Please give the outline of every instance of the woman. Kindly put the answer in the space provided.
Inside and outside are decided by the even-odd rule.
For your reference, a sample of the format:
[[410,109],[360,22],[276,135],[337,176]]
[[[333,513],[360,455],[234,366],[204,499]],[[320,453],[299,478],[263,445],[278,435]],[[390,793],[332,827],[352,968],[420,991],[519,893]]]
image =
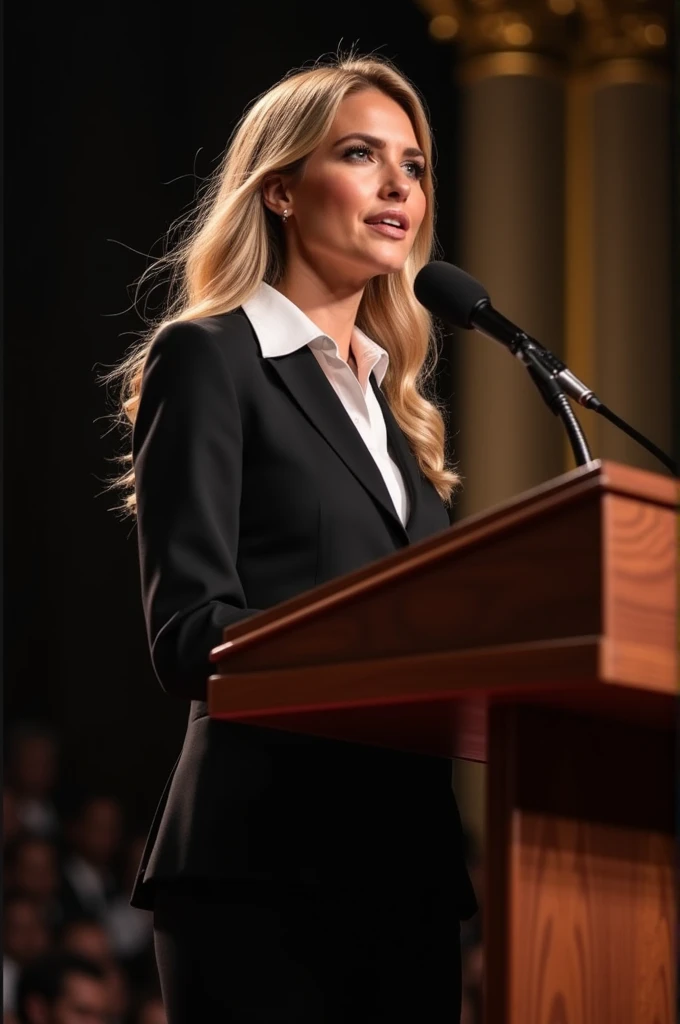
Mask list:
[[242,119],[191,235],[177,255],[183,288],[165,320],[125,366],[124,410],[134,426],[129,505],[137,514],[144,605],[154,669],[167,693],[192,701],[184,746],[156,815],[133,894],[134,906],[153,908],[156,952],[169,1022],[455,1021],[460,1011],[459,920],[475,912],[448,761],[210,720],[205,702],[210,653],[229,625],[447,527],[446,503],[458,477],[444,465],[442,416],[420,391],[430,344],[430,319],[412,296],[413,277],[429,257],[434,232],[429,128],[414,89],[387,62],[354,58],[289,76],[260,98]]

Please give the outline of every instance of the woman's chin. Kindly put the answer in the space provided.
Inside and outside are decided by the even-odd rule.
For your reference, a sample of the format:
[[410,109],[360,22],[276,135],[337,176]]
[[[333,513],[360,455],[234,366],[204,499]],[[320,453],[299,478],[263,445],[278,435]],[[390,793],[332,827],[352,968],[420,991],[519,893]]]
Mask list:
[[363,281],[363,286],[374,277],[397,273],[402,269],[409,253],[390,251],[376,252],[374,248],[372,251],[354,252],[347,255],[345,259],[337,264],[340,276],[350,278],[358,284]]
[[395,253],[389,254],[380,258],[375,258],[371,261],[375,269],[374,270],[372,276],[379,276],[397,273],[402,269],[406,261],[407,255],[399,256]]

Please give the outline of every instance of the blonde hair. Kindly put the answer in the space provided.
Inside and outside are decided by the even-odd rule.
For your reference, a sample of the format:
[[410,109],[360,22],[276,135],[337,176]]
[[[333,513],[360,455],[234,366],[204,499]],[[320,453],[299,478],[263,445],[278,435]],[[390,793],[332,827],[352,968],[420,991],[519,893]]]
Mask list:
[[[423,388],[434,367],[432,319],[413,294],[413,282],[419,269],[430,259],[434,240],[434,208],[431,134],[423,104],[412,85],[386,60],[352,56],[288,75],[254,102],[235,130],[221,166],[210,181],[192,217],[185,238],[150,269],[154,272],[167,267],[172,273],[171,296],[163,317],[155,322],[141,342],[105,380],[121,381],[120,422],[130,431],[136,417],[145,362],[156,335],[167,324],[228,313],[246,302],[263,280],[274,285],[283,273],[284,241],[280,220],[267,209],[262,199],[262,184],[269,173],[295,170],[327,135],[342,100],[348,95],[374,87],[396,101],[408,114],[427,165],[421,184],[428,201],[425,216],[405,265],[399,272],[374,277],[367,284],[358,310],[357,325],[387,350],[390,364],[382,388],[399,426],[405,434],[422,473],[430,480],[444,501],[448,501],[459,478],[445,463],[445,431],[442,416],[433,400],[426,397]],[[125,492],[123,509],[135,513],[134,469],[130,452],[120,458],[126,467],[113,483]]]

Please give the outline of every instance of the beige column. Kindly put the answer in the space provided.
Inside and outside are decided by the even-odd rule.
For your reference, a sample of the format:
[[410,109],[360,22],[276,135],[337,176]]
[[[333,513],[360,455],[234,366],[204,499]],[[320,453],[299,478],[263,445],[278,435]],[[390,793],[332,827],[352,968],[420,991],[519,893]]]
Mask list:
[[[563,349],[564,266],[564,86],[556,64],[532,54],[500,52],[467,60],[461,68],[462,112],[460,198],[461,237],[457,262],[486,285],[494,306],[560,355]],[[460,429],[456,449],[465,483],[460,510],[465,514],[479,511],[556,475],[563,469],[563,443],[560,423],[547,409],[525,369],[502,347],[476,333],[460,332],[456,342],[459,366],[458,394],[452,399],[459,413]]]
[[[671,283],[670,83],[667,71],[647,58],[602,60],[571,73],[568,89],[567,246],[568,256],[567,308],[567,361],[577,374],[589,382],[607,405],[660,446],[670,451],[672,426]],[[663,472],[661,464],[620,431],[596,416],[582,417],[595,455]]]
[[[639,60],[612,61],[597,67],[592,83],[593,180],[594,318],[596,389],[602,401],[667,452],[671,450],[671,240],[670,85],[666,76]],[[663,472],[662,465],[633,441],[609,424],[601,424],[598,451],[600,456]]]

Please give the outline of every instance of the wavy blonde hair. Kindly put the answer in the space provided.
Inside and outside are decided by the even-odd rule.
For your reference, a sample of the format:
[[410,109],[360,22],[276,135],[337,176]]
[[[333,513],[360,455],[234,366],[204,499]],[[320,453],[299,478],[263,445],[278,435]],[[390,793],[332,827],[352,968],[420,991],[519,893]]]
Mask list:
[[[385,59],[351,56],[288,75],[254,102],[235,130],[220,167],[209,182],[182,241],[151,267],[151,273],[169,267],[172,277],[171,296],[163,316],[153,324],[141,342],[105,380],[121,382],[119,421],[130,431],[136,417],[145,362],[156,335],[167,324],[223,314],[236,309],[254,293],[263,280],[274,286],[282,275],[285,256],[281,221],[264,206],[262,184],[271,172],[294,172],[328,134],[341,101],[350,94],[373,88],[394,99],[408,114],[427,163],[421,182],[427,201],[425,217],[402,270],[373,278],[367,284],[358,310],[357,325],[387,350],[390,364],[383,383],[384,393],[424,475],[430,480],[444,501],[448,501],[460,477],[445,464],[445,430],[442,415],[433,399],[426,397],[425,386],[435,364],[433,325],[430,316],[414,297],[413,284],[417,272],[430,259],[434,241],[434,207],[431,134],[423,103],[413,86]],[[123,510],[136,512],[134,469],[130,452],[120,458],[125,468],[112,484],[125,492]]]

